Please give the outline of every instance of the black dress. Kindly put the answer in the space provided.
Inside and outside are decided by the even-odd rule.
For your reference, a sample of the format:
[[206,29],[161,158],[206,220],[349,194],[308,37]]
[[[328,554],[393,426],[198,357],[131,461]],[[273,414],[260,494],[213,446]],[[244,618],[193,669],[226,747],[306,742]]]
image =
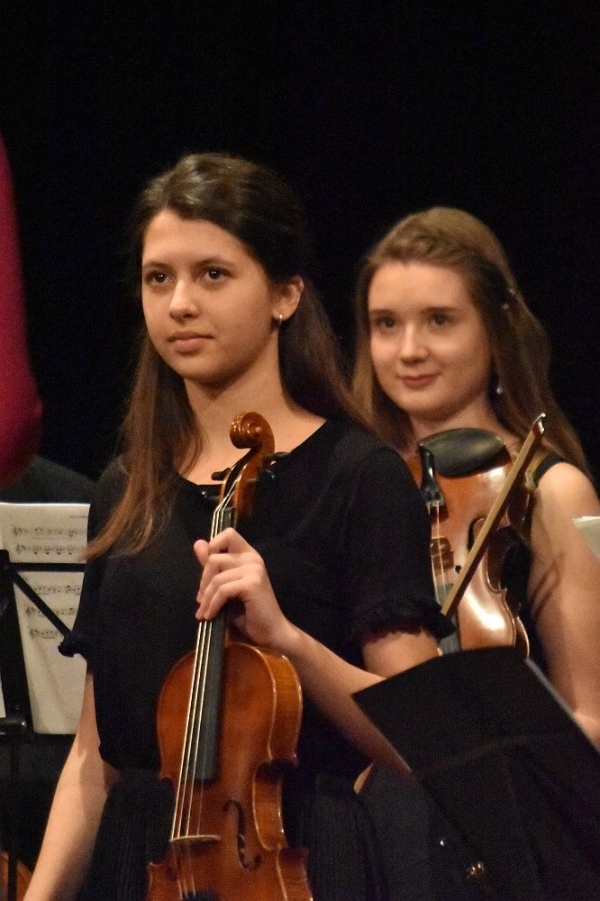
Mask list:
[[[294,451],[278,457],[258,481],[253,516],[238,528],[263,557],[277,598],[286,616],[350,663],[361,664],[360,635],[379,628],[423,626],[440,637],[452,630],[433,599],[428,553],[429,526],[420,495],[408,470],[393,450],[345,422],[330,420]],[[64,651],[84,653],[93,671],[101,756],[126,776],[108,800],[85,897],[127,901],[143,899],[146,863],[163,855],[169,816],[156,814],[169,806],[169,793],[153,774],[161,767],[155,729],[157,696],[173,664],[193,647],[197,624],[194,617],[200,569],[192,550],[193,540],[208,535],[214,503],[214,489],[179,480],[169,520],[145,549],[136,555],[110,553],[88,564],[74,634]],[[316,901],[358,901],[385,897],[376,864],[377,848],[370,831],[370,820],[351,786],[367,762],[305,697],[298,751],[300,766],[284,779],[284,822],[289,843],[309,847],[309,876]],[[117,463],[101,479],[99,494],[90,513],[90,534],[96,534],[122,490],[124,481]]]

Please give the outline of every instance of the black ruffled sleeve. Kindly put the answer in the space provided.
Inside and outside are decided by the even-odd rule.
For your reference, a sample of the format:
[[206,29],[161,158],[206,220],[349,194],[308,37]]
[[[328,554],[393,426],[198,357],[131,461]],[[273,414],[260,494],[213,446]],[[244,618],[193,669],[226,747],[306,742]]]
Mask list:
[[392,449],[378,448],[361,463],[355,474],[354,485],[347,508],[340,546],[346,549],[345,578],[347,595],[353,599],[352,632],[357,637],[372,632],[393,628],[410,629],[424,627],[438,639],[454,632],[453,624],[442,613],[435,599],[429,556],[430,527],[425,507],[417,487],[406,465]]

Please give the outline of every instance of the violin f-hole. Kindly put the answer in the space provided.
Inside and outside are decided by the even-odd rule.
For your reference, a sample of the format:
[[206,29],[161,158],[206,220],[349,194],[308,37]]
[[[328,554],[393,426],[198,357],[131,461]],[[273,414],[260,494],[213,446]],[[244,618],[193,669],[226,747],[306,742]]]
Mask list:
[[249,862],[246,858],[246,827],[245,814],[242,805],[236,800],[231,799],[224,803],[223,810],[226,811],[233,807],[237,814],[238,825],[237,830],[237,841],[238,857],[240,862],[244,869],[249,870],[253,870],[257,868],[262,859],[260,854],[256,854],[253,861]]

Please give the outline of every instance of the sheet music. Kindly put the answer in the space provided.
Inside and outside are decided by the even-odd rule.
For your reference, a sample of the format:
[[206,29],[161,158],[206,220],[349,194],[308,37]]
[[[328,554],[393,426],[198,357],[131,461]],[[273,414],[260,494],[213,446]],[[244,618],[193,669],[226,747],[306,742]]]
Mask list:
[[600,516],[583,516],[573,520],[575,525],[581,532],[589,545],[596,555],[600,558]]
[[[20,575],[55,613],[68,628],[72,628],[78,607],[83,575],[81,571],[50,572],[43,569],[44,565],[54,563],[81,563],[87,539],[87,521],[89,508],[88,504],[29,504],[0,502],[0,546],[5,548]],[[14,589],[31,705],[34,732],[45,734],[70,734],[75,731],[80,712],[86,663],[81,657],[66,658],[57,650],[64,637],[27,596],[16,585]],[[40,564],[40,570],[19,571],[19,564]]]

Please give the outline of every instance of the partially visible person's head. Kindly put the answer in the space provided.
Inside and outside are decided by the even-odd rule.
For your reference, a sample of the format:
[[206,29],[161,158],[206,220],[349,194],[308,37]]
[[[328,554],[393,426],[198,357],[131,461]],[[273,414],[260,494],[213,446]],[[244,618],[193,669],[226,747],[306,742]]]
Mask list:
[[582,458],[575,450],[572,433],[552,398],[549,382],[550,350],[545,330],[526,305],[505,253],[498,239],[486,225],[469,213],[453,208],[436,207],[407,216],[395,225],[366,255],[359,274],[355,296],[356,348],[354,383],[357,398],[378,429],[402,449],[410,442],[411,429],[408,416],[394,405],[378,384],[373,371],[370,346],[369,294],[374,275],[385,263],[396,262],[407,263],[416,262],[451,270],[462,279],[469,297],[482,319],[491,353],[488,394],[494,413],[505,428],[519,436],[524,436],[535,419],[542,412],[548,413],[548,433],[553,443],[581,464]]

